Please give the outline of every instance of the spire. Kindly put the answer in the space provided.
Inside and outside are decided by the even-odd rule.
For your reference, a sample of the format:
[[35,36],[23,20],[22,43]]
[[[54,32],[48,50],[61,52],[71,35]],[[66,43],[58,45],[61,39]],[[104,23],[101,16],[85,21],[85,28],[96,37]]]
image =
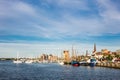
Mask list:
[[96,51],[96,44],[94,42],[94,48],[93,53],[97,52]]
[[94,51],[96,51],[96,44],[94,42]]

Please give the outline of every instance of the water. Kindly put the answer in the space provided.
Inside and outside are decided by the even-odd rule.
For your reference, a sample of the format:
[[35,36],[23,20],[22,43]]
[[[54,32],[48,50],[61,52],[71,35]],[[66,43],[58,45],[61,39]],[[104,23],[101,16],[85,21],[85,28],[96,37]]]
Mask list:
[[22,63],[24,64],[15,64],[10,61],[0,61],[0,80],[120,80],[120,70],[118,69],[109,68],[97,67],[88,67],[82,66],[78,67],[68,66],[63,66],[56,63],[45,64],[37,63],[32,64],[28,64]]

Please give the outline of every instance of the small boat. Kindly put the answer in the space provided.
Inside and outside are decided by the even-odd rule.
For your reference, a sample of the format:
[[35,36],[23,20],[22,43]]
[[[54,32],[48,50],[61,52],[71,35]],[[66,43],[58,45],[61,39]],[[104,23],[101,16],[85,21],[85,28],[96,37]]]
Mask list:
[[77,61],[71,61],[71,65],[74,66],[78,67],[79,65],[80,67],[80,63]]
[[29,64],[33,63],[33,60],[29,60],[25,61],[25,63]]
[[64,65],[64,62],[59,62],[60,65]]
[[90,59],[90,67],[94,67],[96,64],[96,59]]
[[12,62],[18,64],[20,63],[24,63],[20,60],[16,60]]
[[21,60],[19,60],[18,56],[19,58],[19,53],[17,53],[17,59],[12,62],[16,64],[23,63],[23,61]]

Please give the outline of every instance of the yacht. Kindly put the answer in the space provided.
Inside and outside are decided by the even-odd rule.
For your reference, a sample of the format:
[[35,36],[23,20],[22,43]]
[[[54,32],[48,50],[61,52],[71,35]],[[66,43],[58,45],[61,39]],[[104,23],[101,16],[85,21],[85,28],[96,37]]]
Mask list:
[[19,60],[18,56],[19,58],[19,53],[17,53],[17,59],[12,62],[17,64],[22,63],[24,62],[21,60]]
[[92,58],[94,59],[90,59],[90,66],[93,67],[95,66],[97,61],[95,60],[97,59]]
[[16,64],[20,63],[24,63],[20,60],[14,60],[13,63],[18,63]]
[[35,62],[32,60],[29,60],[25,61],[25,63],[29,64]]
[[57,63],[61,64],[59,65],[64,65],[64,62],[62,61]]
[[74,66],[78,67],[79,65],[80,67],[80,63],[77,61],[73,61],[75,60],[71,61],[71,65]]

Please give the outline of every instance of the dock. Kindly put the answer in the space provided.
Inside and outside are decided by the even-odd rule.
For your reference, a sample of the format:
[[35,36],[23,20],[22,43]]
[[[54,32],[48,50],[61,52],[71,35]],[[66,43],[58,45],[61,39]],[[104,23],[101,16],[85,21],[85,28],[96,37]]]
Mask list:
[[113,68],[120,69],[120,63],[107,62],[105,63],[97,63],[96,66],[100,67],[104,67]]

